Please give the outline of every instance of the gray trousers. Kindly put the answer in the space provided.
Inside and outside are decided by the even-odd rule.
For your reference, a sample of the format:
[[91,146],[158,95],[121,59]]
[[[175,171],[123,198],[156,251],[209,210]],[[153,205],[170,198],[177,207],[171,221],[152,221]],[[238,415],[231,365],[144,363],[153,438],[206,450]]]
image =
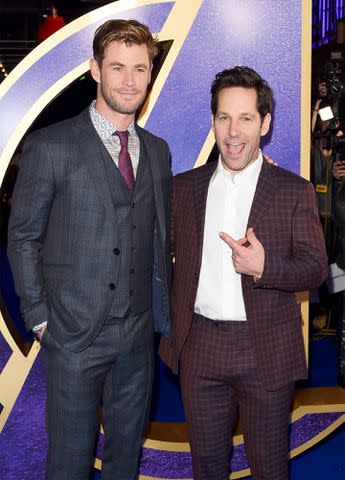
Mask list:
[[102,480],[132,480],[137,477],[138,465],[142,437],[148,416],[153,376],[153,326],[151,309],[138,316],[127,315],[123,318],[108,317],[104,325],[93,343],[84,350],[76,353],[66,350],[53,338],[48,329],[42,339],[42,357],[47,375],[46,419],[49,443],[46,472],[46,480],[85,480],[89,478],[94,455],[95,441],[99,427],[98,416],[100,400],[103,404],[103,424],[105,435],[105,441],[103,455]]

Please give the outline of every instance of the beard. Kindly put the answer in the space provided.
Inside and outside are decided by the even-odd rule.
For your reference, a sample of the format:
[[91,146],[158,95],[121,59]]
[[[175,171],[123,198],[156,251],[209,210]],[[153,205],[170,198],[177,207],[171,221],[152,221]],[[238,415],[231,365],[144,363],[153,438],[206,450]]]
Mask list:
[[130,105],[123,101],[123,102],[119,101],[113,96],[108,95],[101,83],[101,93],[103,98],[105,102],[108,106],[110,108],[114,111],[118,113],[125,114],[135,114],[144,101],[145,100],[146,92],[141,94],[138,98],[135,103],[131,104]]
[[237,163],[236,161],[232,161],[228,159],[226,155],[221,152],[220,153],[221,161],[223,165],[225,168],[234,172],[240,172],[246,168],[252,161],[247,158],[242,162]]

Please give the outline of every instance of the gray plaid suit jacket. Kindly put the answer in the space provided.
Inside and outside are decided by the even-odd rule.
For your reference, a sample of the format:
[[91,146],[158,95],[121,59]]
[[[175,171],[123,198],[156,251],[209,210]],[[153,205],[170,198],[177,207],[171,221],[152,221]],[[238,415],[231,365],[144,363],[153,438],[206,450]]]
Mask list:
[[[275,390],[307,374],[301,327],[301,313],[294,292],[318,287],[327,276],[328,266],[323,235],[320,225],[314,189],[309,182],[290,172],[263,162],[247,226],[252,228],[265,249],[265,263],[263,275],[256,284],[250,276],[242,275],[242,286],[248,325],[262,382],[267,390]],[[206,202],[209,183],[216,167],[215,162],[175,176],[173,191],[173,240],[175,259],[171,302],[172,306],[172,345],[162,339],[159,351],[161,358],[177,374],[179,356],[190,330],[200,271]]]
[[[17,292],[21,299],[21,308],[28,331],[45,320],[49,323],[49,330],[59,343],[73,351],[81,351],[95,338],[103,323],[114,293],[109,287],[110,283],[116,281],[119,269],[120,256],[113,253],[113,249],[118,246],[118,232],[115,211],[106,171],[105,162],[108,153],[94,129],[87,108],[78,116],[38,131],[29,136],[24,147],[19,174],[14,193],[9,229],[9,256]],[[142,148],[146,150],[152,174],[155,199],[155,258],[154,275],[158,286],[153,287],[160,299],[156,329],[166,335],[169,331],[169,306],[162,301],[168,298],[170,259],[166,225],[170,225],[169,212],[171,172],[169,148],[165,141],[136,125]]]

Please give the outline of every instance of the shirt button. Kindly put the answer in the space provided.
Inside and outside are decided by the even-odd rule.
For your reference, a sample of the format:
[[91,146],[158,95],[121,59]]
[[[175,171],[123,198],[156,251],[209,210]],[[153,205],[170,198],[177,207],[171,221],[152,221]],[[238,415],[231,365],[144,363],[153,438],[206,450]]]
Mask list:
[[115,284],[113,283],[111,283],[108,285],[110,290],[115,290]]
[[114,247],[113,252],[115,255],[119,255],[120,253],[120,249],[119,248],[115,248]]

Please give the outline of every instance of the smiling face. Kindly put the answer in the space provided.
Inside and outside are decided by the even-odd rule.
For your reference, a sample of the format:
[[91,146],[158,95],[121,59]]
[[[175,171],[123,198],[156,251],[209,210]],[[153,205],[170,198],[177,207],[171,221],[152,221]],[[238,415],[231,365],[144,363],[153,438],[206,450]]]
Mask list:
[[120,127],[124,124],[129,123],[144,100],[151,77],[152,64],[149,58],[148,50],[146,44],[138,45],[135,44],[129,45],[115,41],[109,44],[105,51],[104,58],[100,67],[95,59],[91,59],[90,63],[91,73],[94,79],[98,83],[96,103],[96,109],[106,118],[113,123]]
[[271,118],[268,112],[262,121],[257,106],[257,93],[254,88],[232,87],[221,89],[218,94],[217,111],[212,118],[212,124],[218,148],[220,153],[223,166],[233,174],[240,172],[256,160],[258,154],[260,142],[260,138],[268,132]]

